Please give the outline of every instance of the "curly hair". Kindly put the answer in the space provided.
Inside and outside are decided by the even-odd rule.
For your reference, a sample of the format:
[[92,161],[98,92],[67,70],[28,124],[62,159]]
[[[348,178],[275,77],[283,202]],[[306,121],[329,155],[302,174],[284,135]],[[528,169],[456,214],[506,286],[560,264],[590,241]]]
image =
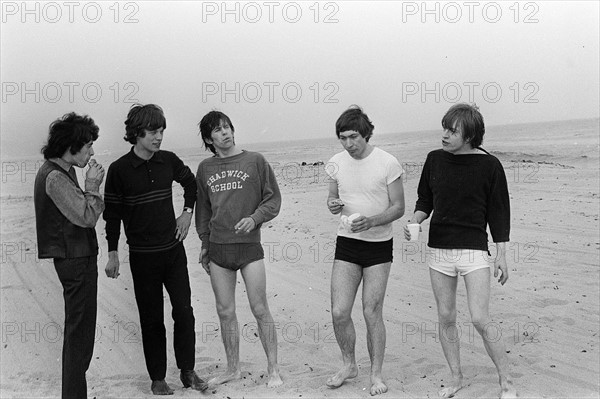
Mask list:
[[63,156],[68,149],[73,155],[79,152],[83,146],[91,141],[95,141],[99,136],[99,128],[91,117],[85,115],[81,115],[71,112],[56,120],[50,124],[49,129],[47,144],[42,147],[41,152],[45,159],[55,158],[59,158]]

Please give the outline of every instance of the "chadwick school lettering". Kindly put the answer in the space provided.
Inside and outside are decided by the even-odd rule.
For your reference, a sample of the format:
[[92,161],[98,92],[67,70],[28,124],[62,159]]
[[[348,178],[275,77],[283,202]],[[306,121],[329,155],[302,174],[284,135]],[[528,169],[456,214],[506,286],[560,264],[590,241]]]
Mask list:
[[[207,186],[210,188],[213,193],[218,192],[242,189],[243,187],[242,182],[245,182],[249,175],[245,172],[241,170],[227,170],[211,175],[206,182]],[[235,179],[235,181],[230,181],[224,182],[223,179]]]

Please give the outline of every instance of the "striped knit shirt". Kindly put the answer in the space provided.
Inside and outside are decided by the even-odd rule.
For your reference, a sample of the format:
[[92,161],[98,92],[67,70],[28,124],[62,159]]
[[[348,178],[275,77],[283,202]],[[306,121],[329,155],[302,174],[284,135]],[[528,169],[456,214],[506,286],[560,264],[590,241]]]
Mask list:
[[175,237],[176,229],[175,211],[173,207],[172,188],[174,180],[184,188],[184,206],[193,208],[196,200],[197,188],[195,177],[190,170],[174,153],[162,150],[154,154],[148,161],[137,156],[132,150],[111,164],[108,171],[105,187],[105,210],[103,216],[106,222],[106,238],[108,242],[108,251],[117,250],[120,233],[120,225],[122,220],[130,252],[154,252],[167,250],[179,244]]

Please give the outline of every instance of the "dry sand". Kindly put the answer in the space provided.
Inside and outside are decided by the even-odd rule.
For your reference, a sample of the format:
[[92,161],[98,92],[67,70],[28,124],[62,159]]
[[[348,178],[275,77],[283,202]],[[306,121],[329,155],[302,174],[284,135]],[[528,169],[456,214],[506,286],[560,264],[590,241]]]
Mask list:
[[[492,281],[491,313],[496,321],[491,327],[506,344],[513,379],[522,397],[598,397],[600,384],[599,310],[598,127],[597,119],[579,133],[564,135],[559,131],[527,136],[529,127],[489,128],[484,148],[496,153],[505,166],[511,192],[513,225],[509,250],[510,279],[504,287]],[[327,189],[323,171],[311,163],[326,159],[340,148],[332,137],[331,145],[315,148],[310,143],[283,150],[263,150],[269,161],[275,165],[284,201],[280,216],[263,227],[268,283],[268,299],[278,330],[280,363],[284,386],[271,390],[266,387],[266,359],[258,338],[241,279],[238,283],[237,306],[242,338],[240,347],[243,378],[206,393],[207,397],[224,398],[258,397],[311,398],[331,397],[348,398],[369,396],[369,364],[359,292],[353,315],[357,334],[358,377],[336,390],[327,389],[324,381],[340,367],[341,357],[333,335],[329,301],[329,283],[337,217],[328,213],[325,204]],[[32,199],[34,172],[3,176],[1,211],[2,237],[1,298],[2,337],[0,398],[58,397],[60,389],[63,308],[62,289],[51,262],[36,260],[34,216]],[[405,184],[407,215],[395,224],[394,259],[383,312],[388,334],[384,373],[389,387],[388,398],[437,397],[437,390],[448,382],[449,372],[436,333],[436,311],[424,257],[428,222],[419,243],[405,243],[400,231],[414,207],[420,165],[428,151],[438,145],[438,135],[416,138],[375,136],[373,143],[398,157],[406,168]],[[125,242],[120,245],[121,277],[117,280],[105,278],[106,245],[103,220],[97,228],[101,244],[97,330],[95,352],[88,374],[88,397],[109,398],[151,397],[150,384],[146,371]],[[200,243],[195,233],[186,239],[196,325],[196,369],[202,377],[212,377],[226,366],[209,279],[197,262]],[[464,285],[459,282],[458,303],[463,369],[468,385],[456,397],[498,397],[497,374],[478,334],[470,327]],[[167,380],[178,397],[198,397],[202,394],[181,387],[173,353],[169,347]],[[189,156],[185,160],[194,171],[201,157]],[[172,321],[167,317],[168,341],[172,343]],[[177,209],[181,208],[180,188],[175,188]],[[106,166],[116,157],[97,157]],[[170,315],[170,302],[165,294],[165,315]]]

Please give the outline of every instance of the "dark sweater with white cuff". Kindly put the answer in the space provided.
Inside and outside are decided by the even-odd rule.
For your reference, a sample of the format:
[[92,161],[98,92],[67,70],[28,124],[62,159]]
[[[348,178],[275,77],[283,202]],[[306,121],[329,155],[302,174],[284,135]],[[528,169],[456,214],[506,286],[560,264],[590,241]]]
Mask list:
[[489,228],[494,242],[509,242],[510,224],[510,207],[507,183],[503,167],[499,160],[491,154],[467,154],[455,155],[440,149],[429,153],[425,162],[418,187],[418,198],[415,211],[421,211],[429,215],[433,212],[431,217],[428,246],[434,248],[488,250],[487,225]]

